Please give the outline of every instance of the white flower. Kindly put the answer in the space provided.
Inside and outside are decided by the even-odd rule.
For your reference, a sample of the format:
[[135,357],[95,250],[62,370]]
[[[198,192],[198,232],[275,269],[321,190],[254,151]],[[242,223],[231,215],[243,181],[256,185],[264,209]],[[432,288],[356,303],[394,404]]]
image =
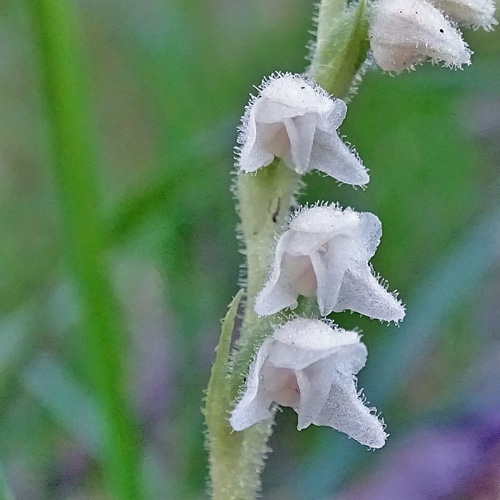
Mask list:
[[346,184],[363,185],[370,181],[367,172],[358,158],[339,138],[336,131],[344,119],[346,112],[346,105],[341,99],[334,99],[317,85],[297,75],[279,74],[262,83],[257,97],[251,100],[242,119],[242,124],[238,141],[241,145],[237,162],[240,169],[246,172],[253,172],[270,164],[276,156],[281,158],[288,167],[302,175],[314,169],[319,170]]
[[401,321],[405,314],[403,305],[379,283],[373,274],[368,262],[375,252],[381,237],[381,224],[379,219],[371,213],[359,213],[349,209],[343,210],[335,206],[316,206],[298,212],[291,221],[288,229],[278,240],[272,265],[267,282],[256,298],[254,310],[260,316],[273,314],[286,307],[296,308],[298,295],[316,297],[321,314],[326,315],[333,311],[338,312],[348,309],[375,318],[387,321]]
[[415,64],[423,62],[429,58],[434,62],[443,61],[445,66],[460,67],[464,64],[470,64],[471,51],[463,40],[461,34],[443,15],[437,8],[424,0],[379,0],[373,5],[369,34],[371,48],[375,61],[385,71],[399,71],[413,68]]
[[362,444],[378,449],[385,444],[386,436],[382,422],[364,405],[358,394],[355,375],[366,364],[367,350],[357,333],[329,326],[322,321],[309,319],[295,319],[276,329],[272,337],[264,342],[250,368],[244,393],[231,415],[230,423],[234,430],[240,431],[258,422],[272,417],[276,405],[292,407],[298,413],[298,430],[304,429],[311,424],[329,426],[347,434]]
[[462,25],[469,26],[476,28],[482,28],[488,31],[492,29],[493,26],[498,24],[494,17],[495,9],[495,5],[494,0],[431,0],[431,3],[444,12],[448,17]]

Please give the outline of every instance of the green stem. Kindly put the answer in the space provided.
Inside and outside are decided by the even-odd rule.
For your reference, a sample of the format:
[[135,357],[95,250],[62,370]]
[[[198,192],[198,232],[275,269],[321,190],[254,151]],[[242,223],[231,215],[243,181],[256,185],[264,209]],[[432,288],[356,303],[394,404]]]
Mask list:
[[270,332],[274,317],[259,318],[253,310],[253,301],[265,282],[276,237],[283,229],[292,209],[295,205],[295,195],[301,185],[301,176],[286,166],[281,161],[277,161],[253,174],[238,173],[237,193],[239,201],[239,213],[241,221],[241,230],[245,246],[247,271],[246,295],[246,307],[237,347],[238,351],[233,361],[232,367],[233,393],[240,386],[257,349]]
[[258,318],[252,307],[253,301],[265,281],[275,235],[281,231],[295,202],[295,194],[300,185],[300,176],[278,160],[254,174],[238,173],[237,192],[242,235],[247,257],[247,270],[246,305],[236,352],[229,366],[225,364],[229,354],[230,332],[234,323],[234,317],[225,320],[214,366],[208,389],[206,417],[209,432],[210,470],[212,496],[214,500],[250,500],[255,498],[260,488],[260,476],[268,450],[267,442],[271,433],[272,421],[263,422],[241,432],[234,432],[228,422],[229,413],[256,351],[261,343],[272,332],[270,318]]
[[261,481],[260,477],[264,464],[265,457],[270,450],[267,445],[271,432],[272,421],[266,421],[256,424],[242,432],[234,432],[225,418],[225,429],[219,440],[219,445],[213,448],[215,450],[211,454],[211,472],[212,500],[252,500],[258,497],[258,492],[260,491]]
[[126,340],[118,318],[119,314],[106,269],[103,232],[96,174],[96,162],[94,157],[85,97],[83,75],[74,37],[75,29],[71,2],[64,0],[30,0],[28,4],[37,33],[50,121],[54,154],[53,171],[59,194],[60,207],[64,217],[69,259],[76,278],[82,308],[88,367],[105,416],[106,434],[104,471],[112,497],[121,500],[136,500],[141,498],[138,480],[138,454],[135,430],[124,392],[123,349]]
[[241,229],[246,251],[247,263],[247,299],[252,300],[260,290],[265,280],[269,263],[270,250],[274,247],[275,234],[281,230],[289,215],[292,207],[295,203],[295,195],[300,183],[301,176],[286,166],[280,160],[275,160],[272,164],[259,170],[254,174],[239,173],[237,184],[237,194],[239,202],[239,213],[241,221]]
[[368,21],[366,0],[360,0],[346,8],[343,0],[322,0],[319,6],[317,37],[315,50],[308,73],[315,79],[317,83],[334,96],[346,99],[352,90],[354,78],[360,70],[365,59],[369,48],[368,29],[369,25]]
[[243,294],[241,290],[230,305],[228,313],[223,323],[221,336],[207,391],[205,411],[208,432],[207,441],[210,451],[210,470],[211,484],[214,500],[239,500],[255,497],[260,474],[267,451],[267,440],[269,436],[271,424],[268,422],[256,425],[244,432],[233,432],[228,421],[228,410],[234,397],[227,379],[228,370],[227,366],[232,336],[238,308]]

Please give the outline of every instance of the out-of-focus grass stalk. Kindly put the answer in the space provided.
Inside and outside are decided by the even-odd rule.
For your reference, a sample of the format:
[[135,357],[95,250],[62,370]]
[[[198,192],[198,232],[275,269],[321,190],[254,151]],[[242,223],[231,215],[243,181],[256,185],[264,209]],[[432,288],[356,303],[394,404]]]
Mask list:
[[88,366],[103,412],[105,421],[104,466],[109,489],[114,498],[125,500],[141,498],[138,477],[138,457],[135,430],[124,394],[122,358],[125,338],[119,322],[115,300],[106,271],[103,232],[96,174],[96,164],[93,152],[84,88],[84,81],[74,37],[75,29],[71,2],[64,0],[28,0],[28,4],[37,33],[51,129],[54,154],[52,166],[64,220],[68,249],[68,257],[76,278],[83,312],[84,333],[86,337]]

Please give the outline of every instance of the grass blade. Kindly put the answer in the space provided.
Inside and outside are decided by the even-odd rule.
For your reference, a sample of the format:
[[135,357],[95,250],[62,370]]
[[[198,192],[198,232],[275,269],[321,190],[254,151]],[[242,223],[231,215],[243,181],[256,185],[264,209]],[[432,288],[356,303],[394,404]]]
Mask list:
[[141,498],[138,482],[138,466],[136,436],[129,409],[124,396],[122,362],[124,339],[113,294],[105,268],[102,224],[97,182],[97,175],[84,89],[84,81],[75,40],[76,24],[73,18],[72,3],[62,0],[31,0],[27,3],[38,36],[41,64],[51,128],[54,157],[51,163],[59,196],[60,207],[64,218],[68,247],[68,256],[76,278],[83,313],[84,333],[86,337],[88,369],[92,377],[104,417],[105,475],[112,497],[122,500],[135,500]]

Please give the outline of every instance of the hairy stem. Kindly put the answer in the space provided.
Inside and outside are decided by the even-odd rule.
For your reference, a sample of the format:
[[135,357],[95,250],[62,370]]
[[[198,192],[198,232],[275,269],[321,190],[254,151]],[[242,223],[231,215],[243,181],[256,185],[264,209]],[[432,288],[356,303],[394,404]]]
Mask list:
[[[233,402],[236,398],[255,353],[261,343],[271,332],[271,321],[267,318],[258,318],[254,312],[252,305],[265,280],[276,233],[281,231],[295,202],[295,196],[300,184],[300,176],[277,160],[271,165],[253,174],[239,173],[236,186],[241,222],[241,230],[247,258],[247,273],[246,304],[236,353],[230,367],[226,365],[224,373],[232,372],[223,382],[214,367],[207,395],[207,424],[209,431],[210,469],[213,500],[250,500],[256,498],[260,487],[260,476],[268,449],[267,442],[271,432],[272,422],[263,422],[241,432],[233,432],[227,419]],[[226,346],[225,357],[226,361],[229,354],[226,317],[215,363],[219,363],[220,350]],[[218,394],[218,400],[222,407],[209,403],[214,393]]]
[[229,310],[223,323],[221,336],[207,391],[205,413],[208,433],[207,442],[210,452],[210,475],[212,492],[214,500],[236,500],[254,498],[256,494],[256,488],[260,483],[259,475],[263,465],[264,456],[267,452],[267,440],[270,433],[271,422],[267,422],[254,426],[246,432],[237,433],[232,431],[228,421],[228,410],[234,397],[227,379],[228,369],[228,360],[232,336],[238,308],[243,294],[241,290],[230,305]]
[[262,287],[266,277],[269,261],[270,250],[274,247],[275,234],[281,230],[290,213],[290,210],[295,203],[294,198],[300,183],[300,175],[287,167],[280,160],[275,160],[272,164],[259,170],[254,174],[249,174],[242,172],[238,173],[237,190],[241,228],[247,261],[247,301],[251,302]]
[[366,0],[361,0],[346,7],[338,0],[322,0],[319,6],[318,17],[317,40],[308,73],[315,79],[317,83],[334,96],[345,99],[349,96],[356,76],[359,72],[365,59],[369,48],[367,8]]
[[272,164],[254,174],[239,173],[237,189],[241,227],[247,262],[246,305],[242,326],[232,369],[234,383],[239,386],[257,349],[269,332],[272,318],[259,318],[253,310],[253,304],[256,296],[265,282],[276,237],[282,230],[295,204],[295,196],[301,184],[300,175],[287,167],[280,160],[275,160]]

